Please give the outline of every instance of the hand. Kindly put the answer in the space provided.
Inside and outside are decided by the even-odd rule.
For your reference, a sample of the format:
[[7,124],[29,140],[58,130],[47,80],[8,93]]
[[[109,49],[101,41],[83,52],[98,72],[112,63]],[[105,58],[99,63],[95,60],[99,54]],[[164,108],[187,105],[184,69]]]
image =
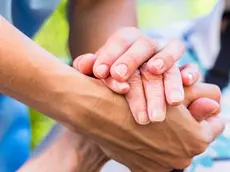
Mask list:
[[[1,31],[5,34],[1,34],[0,48],[1,56],[0,66],[3,71],[0,76],[0,90],[2,94],[9,95],[58,121],[70,129],[88,136],[96,141],[108,156],[128,165],[130,168],[141,172],[144,167],[148,171],[152,170],[163,171],[180,166],[184,167],[195,154],[203,151],[214,137],[221,132],[223,125],[214,117],[205,124],[200,124],[193,119],[183,105],[169,109],[167,120],[161,124],[150,124],[146,126],[139,126],[134,121],[124,98],[112,92],[105,87],[102,82],[82,75],[58,60],[53,56],[33,43],[5,21],[1,19]],[[200,97],[206,97],[216,100],[214,96],[220,96],[220,92],[214,87],[207,84],[200,88],[194,87],[191,93],[195,99],[190,99],[189,95],[185,100],[189,100],[188,104]]]
[[[99,78],[105,78],[103,81],[110,89],[118,93],[127,93],[125,95],[135,120],[140,124],[144,125],[150,122],[162,121],[165,119],[166,109],[166,104],[173,105],[178,105],[184,100],[184,92],[182,83],[187,86],[194,84],[199,78],[199,72],[197,66],[192,64],[181,67],[181,72],[174,64],[183,54],[184,47],[180,42],[176,41],[171,42],[158,53],[157,43],[150,39],[143,36],[139,30],[132,28],[127,28],[121,30],[114,34],[100,50],[96,53],[97,57],[92,54],[88,54],[80,56],[74,61],[73,66],[82,73],[90,76],[92,73]],[[125,77],[129,82],[117,82],[120,81],[124,81],[116,72],[115,66],[121,64],[127,67],[127,74]],[[164,63],[161,69],[157,70],[159,60]],[[155,74],[151,74],[145,75],[147,78],[142,74],[145,70],[145,73],[150,73],[147,71],[155,72]],[[142,63],[150,58],[147,64],[143,66]],[[213,102],[213,106],[217,109],[217,103]],[[137,68],[142,65],[139,72]],[[132,40],[127,34],[132,35]],[[145,83],[142,82],[143,78],[145,78]],[[109,77],[109,69],[111,75]]]
[[107,114],[105,119],[95,117],[90,124],[93,128],[90,132],[90,135],[94,135],[94,139],[100,146],[103,151],[111,158],[122,163],[128,167],[134,172],[160,172],[169,171],[173,169],[182,169],[188,166],[194,156],[203,152],[207,147],[223,130],[224,126],[221,120],[217,116],[211,117],[206,116],[206,120],[201,122],[196,122],[192,117],[187,108],[193,107],[199,105],[200,110],[204,107],[200,104],[203,100],[198,98],[205,97],[212,99],[218,102],[220,98],[220,92],[218,88],[212,85],[200,83],[185,89],[185,98],[184,105],[167,108],[167,117],[164,122],[155,124],[150,124],[146,126],[142,126],[136,125],[129,114],[124,113],[123,109],[125,102],[120,100],[119,96],[114,96],[111,100],[110,95],[105,96],[101,102],[106,101],[111,102],[106,105],[100,106],[100,103],[91,111],[103,112]]

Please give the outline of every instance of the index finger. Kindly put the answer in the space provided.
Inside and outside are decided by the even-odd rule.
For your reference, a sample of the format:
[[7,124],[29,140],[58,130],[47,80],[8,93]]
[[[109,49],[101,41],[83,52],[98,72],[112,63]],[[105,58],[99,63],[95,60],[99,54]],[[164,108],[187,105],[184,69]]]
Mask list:
[[148,66],[149,71],[154,74],[162,74],[167,71],[170,67],[174,65],[177,60],[183,55],[184,51],[184,46],[180,41],[174,40],[170,42],[163,48],[163,49],[149,60],[147,64]]
[[118,31],[112,36],[110,37],[106,43],[100,50],[96,52],[97,59],[93,67],[93,71],[95,76],[98,78],[102,79],[106,78],[109,74],[110,68],[113,63],[137,40],[141,35],[141,33],[137,28],[131,27],[127,27],[129,28],[125,28]]

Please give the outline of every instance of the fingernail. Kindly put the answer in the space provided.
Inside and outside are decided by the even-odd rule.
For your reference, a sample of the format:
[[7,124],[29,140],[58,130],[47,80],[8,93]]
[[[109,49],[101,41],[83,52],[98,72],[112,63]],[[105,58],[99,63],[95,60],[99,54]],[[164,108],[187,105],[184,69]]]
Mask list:
[[194,78],[192,73],[190,71],[187,76],[188,78],[189,84],[193,83]]
[[214,110],[211,112],[210,113],[210,114],[214,114],[219,110],[220,106],[216,101],[213,101],[213,103],[215,106]]
[[146,112],[139,112],[137,116],[138,120],[138,123],[142,125],[148,124],[149,122],[149,120]]
[[81,63],[80,65],[81,60],[79,58],[78,62],[77,60],[74,61],[73,66],[76,70],[80,71]]
[[159,71],[164,67],[164,60],[160,59],[157,59],[153,61],[152,65]]
[[117,85],[120,90],[121,91],[125,90],[129,88],[129,84],[125,82],[121,83],[117,83]]
[[155,109],[155,111],[154,109],[150,115],[150,121],[155,122],[161,122],[165,120],[165,112],[164,112],[161,110],[159,110]]
[[184,99],[182,94],[180,93],[182,92],[172,92],[170,96],[172,97],[170,97],[171,99],[172,104],[173,103],[177,103],[183,101],[183,99]]
[[120,64],[116,66],[115,70],[118,75],[123,78],[125,78],[126,74],[127,76],[128,68],[126,64]]
[[108,65],[104,64],[99,65],[96,69],[96,72],[98,75],[99,76],[102,78],[104,78],[105,77],[107,73],[109,68]]

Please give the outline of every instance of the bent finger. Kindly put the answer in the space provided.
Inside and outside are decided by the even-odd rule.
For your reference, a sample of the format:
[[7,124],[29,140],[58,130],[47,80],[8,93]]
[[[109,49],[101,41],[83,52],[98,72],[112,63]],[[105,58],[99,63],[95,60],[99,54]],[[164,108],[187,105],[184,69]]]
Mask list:
[[174,65],[177,60],[180,59],[184,52],[184,45],[179,41],[175,40],[170,42],[164,48],[152,58],[147,63],[149,71],[154,74],[162,74],[166,72],[170,67]]

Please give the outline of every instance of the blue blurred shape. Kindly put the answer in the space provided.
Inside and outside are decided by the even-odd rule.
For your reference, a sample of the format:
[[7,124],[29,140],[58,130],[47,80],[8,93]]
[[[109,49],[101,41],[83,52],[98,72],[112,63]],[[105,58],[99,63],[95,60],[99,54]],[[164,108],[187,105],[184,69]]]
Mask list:
[[26,161],[30,154],[30,150],[31,132],[30,126],[29,111],[27,107],[23,104],[9,97],[0,94],[0,172],[14,172]]

